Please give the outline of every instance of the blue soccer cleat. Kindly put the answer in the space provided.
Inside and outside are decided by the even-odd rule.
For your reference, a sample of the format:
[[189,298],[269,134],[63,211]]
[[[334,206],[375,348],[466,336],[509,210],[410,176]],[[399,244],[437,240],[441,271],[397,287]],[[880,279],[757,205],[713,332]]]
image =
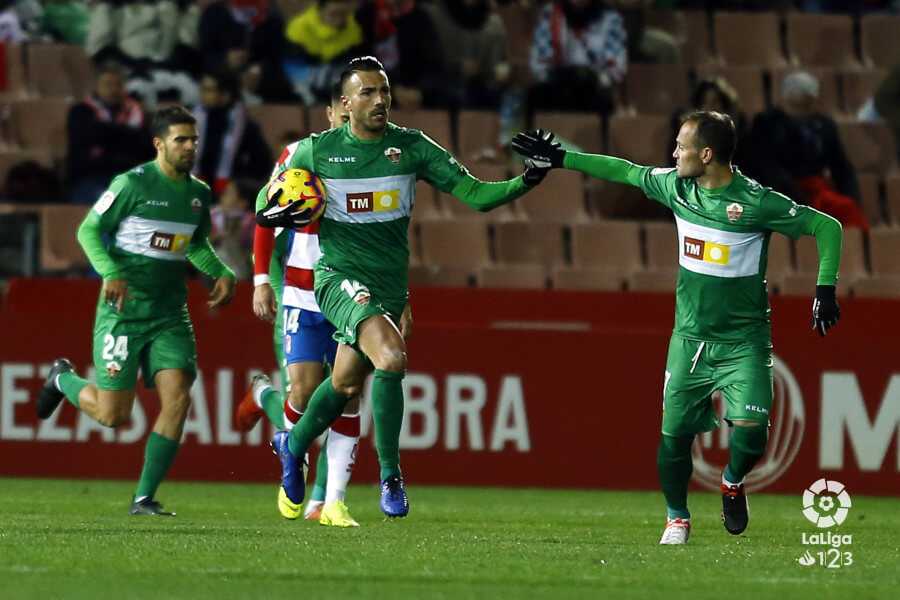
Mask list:
[[278,457],[282,464],[282,487],[289,500],[297,505],[302,504],[305,494],[305,479],[303,467],[303,457],[297,458],[290,452],[288,444],[289,432],[285,431],[280,431],[275,434],[271,443],[273,450]]
[[392,475],[382,481],[382,492],[380,504],[381,509],[388,517],[406,517],[409,511],[409,504],[403,480],[400,476]]

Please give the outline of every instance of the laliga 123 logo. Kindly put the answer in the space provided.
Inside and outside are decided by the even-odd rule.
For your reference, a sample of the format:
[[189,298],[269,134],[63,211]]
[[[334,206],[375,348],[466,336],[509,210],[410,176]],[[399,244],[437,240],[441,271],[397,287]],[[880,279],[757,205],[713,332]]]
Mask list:
[[[852,505],[849,494],[842,483],[823,478],[814,482],[803,493],[803,515],[819,529],[828,529],[844,522]],[[802,543],[807,546],[825,546],[829,548],[818,551],[806,550],[803,556],[797,559],[800,565],[809,566],[816,564],[830,568],[840,568],[853,564],[852,552],[840,550],[852,544],[852,536],[836,534],[829,531],[810,534],[802,533]]]

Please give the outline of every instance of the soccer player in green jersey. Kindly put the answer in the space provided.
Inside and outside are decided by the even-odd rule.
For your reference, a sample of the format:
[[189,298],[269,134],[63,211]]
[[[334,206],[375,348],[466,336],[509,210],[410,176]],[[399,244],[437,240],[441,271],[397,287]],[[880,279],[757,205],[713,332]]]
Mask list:
[[[129,513],[171,516],[153,497],[177,455],[190,402],[189,391],[197,373],[195,337],[186,305],[187,291],[185,278],[188,261],[216,280],[208,305],[211,309],[229,303],[234,295],[234,273],[218,259],[209,241],[211,196],[209,186],[190,175],[197,154],[196,118],[182,106],[162,109],[153,117],[153,142],[157,152],[156,159],[115,177],[81,225],[76,236],[103,281],[95,316],[93,355],[97,376],[96,385],[77,375],[68,359],[56,359],[36,400],[36,412],[41,419],[48,419],[64,398],[104,426],[119,427],[130,420],[139,368],[147,388],[157,387],[162,408],[147,441],[144,466]],[[109,248],[104,247],[102,234],[110,234]]]
[[[509,181],[489,183],[474,178],[448,152],[421,132],[390,124],[391,89],[382,64],[372,56],[351,60],[341,75],[342,102],[351,115],[347,125],[303,139],[287,167],[307,169],[317,174],[326,188],[326,210],[319,224],[319,241],[323,256],[315,265],[315,298],[325,317],[336,327],[335,339],[339,342],[333,373],[316,390],[303,417],[290,432],[277,432],[272,443],[283,465],[282,485],[286,498],[297,505],[303,501],[305,488],[300,467],[307,448],[342,412],[349,399],[359,394],[366,376],[375,368],[371,399],[382,482],[381,510],[391,518],[408,514],[408,501],[400,469],[399,440],[403,411],[402,381],[406,370],[406,346],[397,324],[408,300],[407,280],[409,253],[407,232],[417,179],[422,179],[484,212],[520,197],[543,178],[547,170],[534,169]],[[263,226],[278,226],[281,218],[292,219],[290,204],[285,210],[272,201],[256,215]]]
[[687,506],[687,488],[692,472],[692,443],[696,434],[717,429],[718,419],[709,395],[720,389],[727,405],[725,419],[733,428],[729,441],[730,458],[722,477],[723,522],[728,533],[742,534],[749,520],[743,480],[765,453],[772,396],[772,347],[770,339],[769,305],[765,278],[768,244],[773,231],[797,238],[803,235],[816,236],[820,261],[813,312],[813,327],[822,337],[840,316],[835,290],[840,260],[842,232],[838,221],[811,208],[802,206],[746,177],[730,164],[737,138],[731,117],[716,112],[696,111],[683,117],[674,152],[676,168],[643,167],[619,158],[562,151],[549,132],[520,133],[513,139],[513,148],[536,166],[579,170],[599,178],[640,187],[647,196],[672,209],[678,227],[679,263],[674,332],[670,341],[663,391],[662,439],[658,451],[658,472],[669,515],[660,544],[686,544],[690,530],[690,513]]

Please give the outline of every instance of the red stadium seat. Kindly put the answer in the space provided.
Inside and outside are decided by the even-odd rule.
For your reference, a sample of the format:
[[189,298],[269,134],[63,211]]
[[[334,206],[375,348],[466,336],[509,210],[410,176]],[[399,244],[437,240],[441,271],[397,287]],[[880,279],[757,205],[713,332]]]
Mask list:
[[549,278],[545,267],[538,265],[484,265],[477,270],[476,279],[479,287],[499,289],[543,289],[548,287]]
[[49,272],[63,272],[73,269],[86,268],[89,264],[88,260],[76,238],[76,232],[90,207],[84,206],[62,205],[43,205],[41,209],[41,244],[40,263],[42,271]]
[[473,285],[474,281],[470,268],[446,267],[435,265],[417,265],[415,266],[410,266],[408,278],[409,286],[465,287]]
[[900,173],[892,173],[885,177],[885,197],[886,211],[888,218],[888,222],[895,227],[900,226]]
[[875,93],[885,80],[887,73],[886,69],[873,67],[866,69],[853,69],[845,71],[842,76],[843,86],[844,105],[851,116],[856,115],[861,108],[873,97]]
[[94,73],[90,58],[85,55],[84,49],[80,46],[65,44],[33,44],[27,46],[27,58],[29,87],[40,97],[62,97],[80,99],[91,90]]
[[664,293],[665,292],[674,292],[676,288],[678,276],[678,269],[649,269],[636,272],[630,277],[627,283],[627,288],[632,291]]
[[527,219],[531,219],[541,222],[558,222],[571,223],[584,222],[588,220],[585,204],[583,174],[577,171],[559,169],[550,172],[544,182],[515,201],[516,210]]
[[863,15],[860,20],[861,44],[863,60],[868,64],[886,68],[896,67],[900,53],[900,16],[883,14]]
[[469,167],[468,161],[488,149],[493,149],[498,145],[499,125],[499,117],[496,112],[463,110],[458,115],[457,130],[459,158]]
[[400,126],[422,131],[443,147],[452,153],[455,147],[451,133],[450,114],[443,110],[437,110],[419,109],[415,110],[405,109],[392,109],[390,117],[390,121]]
[[562,225],[537,222],[524,222],[501,223],[494,226],[496,256],[498,262],[507,265],[517,265],[526,264],[547,267],[564,262],[565,255]]
[[72,100],[63,98],[44,98],[42,99],[32,99],[16,100],[10,104],[10,111],[13,139],[20,147],[29,149],[38,148],[45,148],[52,149],[57,155],[61,156],[65,153],[67,145],[67,133],[66,126],[69,110],[72,105]]
[[571,244],[572,264],[579,267],[608,270],[628,274],[642,268],[641,233],[641,223],[622,221],[605,221],[601,222],[574,225],[571,230]]
[[787,276],[793,274],[794,270],[792,252],[792,242],[789,237],[776,233],[772,233],[770,239],[768,251],[768,259],[766,277],[770,292],[774,289],[780,290],[783,279]]
[[628,106],[639,114],[653,114],[669,116],[680,107],[687,105],[691,94],[688,73],[688,67],[679,65],[631,64],[625,79],[625,87]]
[[891,228],[873,228],[870,232],[870,257],[873,276],[886,277],[900,277],[900,263],[897,259],[900,254],[900,230]]
[[642,116],[614,116],[609,119],[609,130],[608,153],[614,156],[624,158],[638,164],[650,166],[663,166],[668,165],[668,157],[673,149],[667,147],[671,134],[671,124],[670,117],[640,115]]
[[849,15],[802,13],[788,13],[786,18],[787,30],[787,48],[792,64],[814,67],[850,67],[859,65],[856,55],[853,18]]
[[602,126],[601,117],[594,113],[556,112],[537,112],[534,116],[534,128],[541,128],[554,132],[556,136],[575,145],[583,151],[593,153],[601,153],[604,148],[602,137]]
[[707,64],[715,60],[712,48],[712,41],[708,14],[704,11],[649,10],[645,14],[645,26],[662,30],[672,35],[680,45],[682,63],[688,65],[696,65]]
[[679,253],[677,231],[675,223],[667,223],[649,222],[644,224],[646,255],[648,269],[667,270],[677,271]]
[[556,265],[552,272],[553,289],[570,290],[619,291],[624,289],[627,276],[621,273],[602,268],[583,267],[564,265]]
[[872,277],[856,282],[853,286],[853,292],[855,296],[862,297],[891,298],[896,298],[900,297],[900,277]]
[[733,65],[753,65],[765,67],[784,67],[787,63],[782,51],[779,16],[772,12],[749,13],[743,12],[717,11],[713,16],[713,26],[715,50],[722,63]]
[[422,253],[423,263],[427,266],[453,267],[467,270],[471,275],[478,266],[491,263],[491,257],[487,223],[476,221],[426,221],[418,224]]
[[877,173],[857,173],[857,178],[860,191],[860,206],[866,218],[871,226],[878,226],[885,222],[884,216],[885,212],[882,201],[880,189],[881,185],[881,176]]
[[867,171],[884,173],[896,169],[897,155],[894,137],[885,123],[838,123],[839,133],[846,154],[857,170],[863,172]]

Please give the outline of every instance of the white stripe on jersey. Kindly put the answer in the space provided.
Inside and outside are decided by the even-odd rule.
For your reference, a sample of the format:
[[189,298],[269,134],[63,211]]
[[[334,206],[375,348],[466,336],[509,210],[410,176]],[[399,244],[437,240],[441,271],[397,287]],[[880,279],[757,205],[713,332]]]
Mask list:
[[322,255],[320,248],[318,235],[297,231],[290,231],[292,238],[289,243],[289,251],[286,257],[285,264],[286,267],[296,267],[304,269],[313,269],[315,264]]
[[191,238],[198,225],[168,221],[149,219],[133,215],[129,215],[121,221],[115,236],[115,243],[116,247],[131,253],[158,259],[172,261],[186,261],[186,252]]
[[321,312],[321,311],[315,299],[314,291],[304,290],[290,286],[286,286],[283,291],[282,304],[286,307],[292,307],[314,312]]
[[[324,217],[338,222],[353,223],[391,222],[410,215],[414,199],[416,179],[414,173],[388,176],[346,179],[320,178],[325,186],[327,202]],[[396,208],[384,209],[379,202],[383,199],[390,204],[395,193]]]
[[731,232],[691,223],[676,215],[679,247],[679,265],[692,272],[726,278],[736,278],[756,275],[760,273],[760,261],[765,234],[761,232]]

